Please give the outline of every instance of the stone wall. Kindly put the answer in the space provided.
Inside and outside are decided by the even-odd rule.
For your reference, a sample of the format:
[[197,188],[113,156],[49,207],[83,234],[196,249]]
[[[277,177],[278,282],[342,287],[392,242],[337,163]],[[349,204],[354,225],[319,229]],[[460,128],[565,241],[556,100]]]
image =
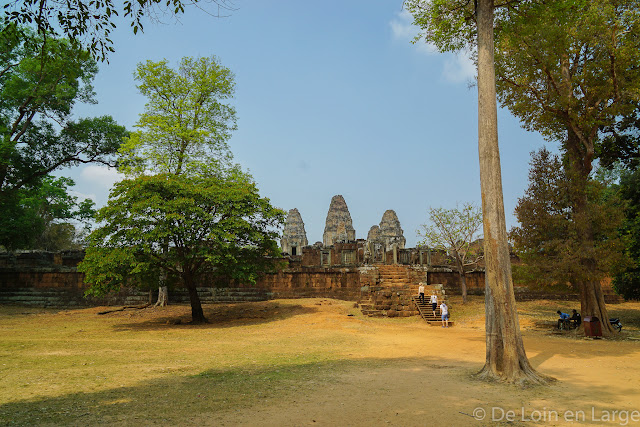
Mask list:
[[359,298],[361,283],[361,276],[357,267],[351,268],[314,268],[286,269],[273,274],[267,274],[258,281],[254,288],[269,290],[273,298],[293,298],[324,297],[355,301]]
[[[203,303],[261,300],[276,298],[322,297],[356,301],[374,297],[374,301],[392,298],[383,305],[395,306],[397,312],[411,312],[410,296],[416,292],[418,283],[423,280],[428,285],[441,284],[448,295],[460,294],[459,275],[450,268],[416,264],[403,266],[407,273],[406,282],[396,290],[383,286],[379,270],[376,266],[362,265],[362,242],[346,243],[338,243],[327,249],[306,247],[302,256],[287,257],[288,266],[277,273],[264,275],[255,285],[237,285],[233,288],[213,288],[202,282],[200,292]],[[0,303],[30,304],[42,306],[76,306],[130,304],[140,304],[150,300],[149,292],[132,289],[124,289],[120,292],[103,298],[85,298],[84,293],[89,286],[83,282],[83,274],[76,271],[76,267],[84,255],[82,251],[56,253],[36,252],[0,253]],[[555,298],[579,301],[578,294],[544,294],[516,286],[516,299],[521,300],[544,298]],[[475,271],[467,274],[468,294],[484,294],[484,271]],[[622,298],[613,291],[610,281],[603,281],[606,302],[610,303],[621,302]],[[169,302],[189,302],[185,289],[176,289],[169,292]],[[331,259],[328,267],[320,266],[323,254]],[[152,290],[151,299],[155,301],[158,290]]]

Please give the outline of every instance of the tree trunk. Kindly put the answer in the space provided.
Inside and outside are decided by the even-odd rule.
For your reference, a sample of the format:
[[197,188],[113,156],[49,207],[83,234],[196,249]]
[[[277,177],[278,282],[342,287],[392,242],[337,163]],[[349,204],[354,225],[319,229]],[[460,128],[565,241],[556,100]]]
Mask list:
[[185,274],[187,275],[183,275],[183,282],[189,293],[190,301],[192,312],[192,323],[200,324],[201,323],[208,323],[204,315],[199,296],[197,292],[197,288],[195,283],[193,279],[190,274]]
[[461,291],[463,303],[467,303],[467,291],[466,280],[466,276],[462,262],[460,259],[457,259],[459,275],[460,275],[460,279]]
[[567,167],[574,220],[577,232],[578,243],[582,257],[580,261],[580,267],[583,273],[576,284],[579,289],[581,298],[581,316],[596,316],[601,322],[603,336],[610,336],[616,333],[614,329],[608,320],[609,318],[600,281],[598,279],[597,262],[595,258],[594,235],[588,212],[587,184],[592,167],[590,158],[586,158],[579,139],[572,130],[568,128],[566,145]]
[[478,118],[480,175],[482,199],[486,272],[485,308],[486,312],[486,362],[484,367],[478,374],[478,378],[516,383],[546,384],[551,378],[540,375],[531,367],[524,350],[515,303],[503,202],[497,126],[497,110],[494,61],[493,24],[493,0],[477,0],[478,50]]
[[154,306],[158,306],[163,307],[168,305],[168,289],[166,285],[166,278],[167,276],[166,271],[162,270],[159,275],[158,300]]
[[158,291],[158,299],[155,305],[153,306],[158,306],[163,307],[168,305],[168,287],[166,286],[159,286]]

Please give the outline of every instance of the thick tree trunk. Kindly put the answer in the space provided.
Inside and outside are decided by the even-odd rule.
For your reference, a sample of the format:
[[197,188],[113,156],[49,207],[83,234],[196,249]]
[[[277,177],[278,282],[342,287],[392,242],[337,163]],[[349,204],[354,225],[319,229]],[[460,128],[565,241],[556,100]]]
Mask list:
[[581,256],[580,267],[582,271],[581,277],[576,284],[580,292],[581,300],[581,317],[596,316],[601,322],[603,336],[609,336],[616,333],[614,329],[610,324],[601,284],[598,279],[597,264],[595,250],[594,235],[588,212],[587,186],[592,166],[592,160],[584,154],[587,150],[582,149],[579,139],[572,130],[568,128],[566,147],[567,163],[567,174],[569,178],[574,221],[576,226],[579,247]]
[[493,0],[477,0],[478,42],[478,118],[480,173],[482,199],[486,272],[485,308],[486,312],[486,362],[484,368],[477,374],[481,379],[498,380],[522,384],[527,383],[544,384],[551,379],[537,373],[531,366],[526,355],[520,331],[514,296],[503,202],[497,126],[497,111],[495,79],[493,32]]
[[192,323],[208,323],[204,315],[199,296],[197,292],[196,284],[191,276],[187,274],[183,276],[183,282],[189,293],[190,301],[192,312]]

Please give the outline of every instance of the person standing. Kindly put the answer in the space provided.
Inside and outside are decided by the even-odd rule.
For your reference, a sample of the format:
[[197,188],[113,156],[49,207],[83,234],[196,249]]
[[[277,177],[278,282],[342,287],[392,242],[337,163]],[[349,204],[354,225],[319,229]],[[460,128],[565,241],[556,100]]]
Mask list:
[[448,323],[449,317],[448,307],[444,301],[440,304],[440,306],[442,323],[442,327],[448,327]]
[[423,282],[420,282],[419,284],[419,288],[418,290],[419,294],[419,298],[418,298],[421,303],[424,303],[424,286]]
[[430,299],[430,301],[432,305],[433,316],[437,319],[436,315],[436,311],[438,300],[438,298],[434,291],[431,296]]

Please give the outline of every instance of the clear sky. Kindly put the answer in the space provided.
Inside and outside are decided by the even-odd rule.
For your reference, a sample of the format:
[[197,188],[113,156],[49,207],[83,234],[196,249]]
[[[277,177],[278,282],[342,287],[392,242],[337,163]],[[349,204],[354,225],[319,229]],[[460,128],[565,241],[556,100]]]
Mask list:
[[[274,205],[286,210],[299,208],[310,243],[321,241],[331,196],[342,194],[350,210],[357,238],[366,238],[369,228],[379,223],[386,209],[396,210],[409,246],[416,246],[418,226],[426,221],[428,207],[456,207],[456,203],[471,202],[481,205],[477,143],[477,91],[470,86],[475,74],[474,66],[462,57],[432,52],[425,44],[410,44],[418,29],[411,27],[410,15],[402,11],[402,0],[386,1],[357,0],[313,2],[286,0],[235,0],[236,9],[229,17],[218,19],[192,8],[176,23],[168,17],[165,24],[146,24],[144,33],[135,36],[125,23],[120,25],[113,38],[116,50],[101,67],[95,82],[98,105],[79,105],[74,111],[77,117],[110,115],[131,130],[146,102],[136,89],[132,70],[141,61],[168,59],[174,67],[182,56],[215,56],[235,73],[238,128],[229,142],[236,161],[253,175],[263,196],[269,197]],[[512,211],[527,186],[529,153],[545,144],[540,135],[522,130],[517,120],[506,111],[499,111],[499,133],[507,227],[517,224]],[[118,178],[115,171],[93,165],[61,172],[76,179],[78,194],[92,197],[100,207],[106,203],[110,187]]]

